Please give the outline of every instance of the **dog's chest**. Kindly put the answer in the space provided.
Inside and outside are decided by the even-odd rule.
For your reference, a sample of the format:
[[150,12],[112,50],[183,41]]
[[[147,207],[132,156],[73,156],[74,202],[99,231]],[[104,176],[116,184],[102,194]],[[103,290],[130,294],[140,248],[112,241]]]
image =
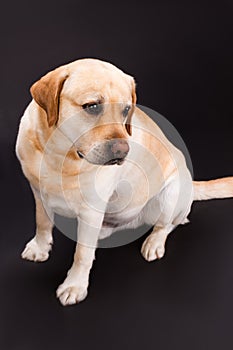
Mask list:
[[[84,202],[90,206],[90,210],[96,207],[97,211],[101,196],[99,200],[93,195],[93,201],[88,201],[83,189],[78,187],[67,190],[63,190],[54,184],[53,188],[49,187],[49,189],[41,183],[40,192],[42,200],[45,206],[46,207],[56,213],[63,216],[73,218],[79,215],[83,200]],[[145,200],[142,202],[142,198],[135,195],[128,191],[124,183],[122,182],[113,193],[108,202],[105,210],[104,221],[104,225],[114,227],[128,222],[137,217],[145,204]]]
[[40,182],[40,195],[44,205],[49,210],[60,215],[71,218],[76,218],[80,210],[81,196],[79,188],[76,181],[73,179],[68,179],[57,176],[53,176],[53,174],[49,174],[51,175],[47,178],[45,177],[41,177]]
[[[44,168],[40,178],[40,188],[42,200],[47,208],[60,215],[68,217],[78,217],[84,204],[90,208],[90,216],[93,211],[104,210],[104,225],[111,227],[115,227],[127,223],[136,219],[148,201],[154,194],[148,186],[147,179],[139,172],[134,169],[133,174],[133,181],[131,168],[127,169],[127,163],[121,167],[103,167],[99,170],[95,172],[84,172],[83,175],[73,176],[67,175],[59,176],[56,172],[54,174],[47,170],[48,166]],[[106,207],[101,207],[103,203],[107,203]],[[112,194],[108,198],[108,192]]]

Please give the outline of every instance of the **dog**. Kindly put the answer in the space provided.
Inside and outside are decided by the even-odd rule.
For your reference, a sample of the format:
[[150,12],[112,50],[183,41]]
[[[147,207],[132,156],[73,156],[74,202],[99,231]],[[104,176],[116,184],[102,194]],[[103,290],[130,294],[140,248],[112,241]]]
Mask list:
[[48,73],[32,85],[31,90],[32,100],[26,109],[20,123],[16,144],[16,152],[24,174],[28,180],[35,198],[36,208],[36,234],[27,244],[22,254],[22,258],[33,261],[44,261],[48,259],[53,241],[52,234],[54,213],[78,219],[78,237],[73,263],[64,281],[57,289],[57,296],[63,305],[75,304],[83,300],[87,295],[89,275],[95,256],[95,251],[99,240],[125,228],[136,228],[145,223],[154,227],[142,246],[141,253],[148,262],[162,258],[165,252],[165,243],[168,235],[177,225],[186,223],[193,201],[215,198],[233,197],[233,177],[224,178],[207,181],[193,181],[183,154],[168,140],[155,122],[136,105],[135,81],[132,77],[109,63],[94,59],[81,59],[59,67]]

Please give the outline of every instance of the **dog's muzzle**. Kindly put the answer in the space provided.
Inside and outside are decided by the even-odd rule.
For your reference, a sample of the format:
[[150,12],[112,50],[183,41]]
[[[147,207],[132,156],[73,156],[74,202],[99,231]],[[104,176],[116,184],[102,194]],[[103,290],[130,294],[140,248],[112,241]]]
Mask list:
[[108,165],[118,164],[118,165],[122,164],[129,151],[129,146],[127,141],[125,140],[120,139],[118,140],[113,140],[109,141],[109,160],[103,164]]
[[123,139],[114,139],[108,141],[103,144],[93,148],[89,153],[88,155],[84,155],[82,152],[78,151],[77,152],[80,158],[84,158],[85,159],[91,163],[95,164],[108,165],[115,165],[113,164],[121,165],[124,161],[129,151],[129,146],[127,141]]

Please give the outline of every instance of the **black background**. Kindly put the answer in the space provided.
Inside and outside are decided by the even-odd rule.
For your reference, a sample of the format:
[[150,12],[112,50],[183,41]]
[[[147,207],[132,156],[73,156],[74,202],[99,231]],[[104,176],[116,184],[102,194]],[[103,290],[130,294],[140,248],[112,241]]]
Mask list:
[[138,102],[159,112],[172,122],[183,138],[191,154],[195,179],[205,179],[233,175],[232,151],[233,143],[232,93],[233,79],[233,2],[229,1],[166,1],[89,1],[6,1],[1,9],[1,77],[0,134],[1,224],[0,336],[0,345],[2,350],[57,349],[69,348],[86,349],[220,349],[233,349],[232,325],[233,321],[233,280],[232,271],[233,264],[232,199],[194,203],[189,225],[178,227],[168,240],[166,255],[161,261],[150,263],[145,262],[139,252],[144,237],[126,246],[110,249],[100,249],[92,272],[88,299],[76,306],[63,308],[55,297],[55,289],[63,280],[72,260],[74,243],[56,230],[54,248],[48,263],[36,264],[21,260],[20,255],[26,241],[34,235],[34,203],[28,184],[24,178],[14,154],[14,146],[19,120],[30,99],[29,86],[46,72],[60,65],[82,57],[94,57],[109,61],[135,77],[137,82]]

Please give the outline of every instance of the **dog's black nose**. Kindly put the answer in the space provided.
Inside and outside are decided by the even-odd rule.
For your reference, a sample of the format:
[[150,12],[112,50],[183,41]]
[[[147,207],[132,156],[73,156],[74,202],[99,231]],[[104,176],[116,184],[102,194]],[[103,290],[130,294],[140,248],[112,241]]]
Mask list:
[[129,146],[127,141],[122,139],[118,139],[116,140],[111,140],[110,143],[110,148],[113,158],[121,159],[126,157],[129,151]]

